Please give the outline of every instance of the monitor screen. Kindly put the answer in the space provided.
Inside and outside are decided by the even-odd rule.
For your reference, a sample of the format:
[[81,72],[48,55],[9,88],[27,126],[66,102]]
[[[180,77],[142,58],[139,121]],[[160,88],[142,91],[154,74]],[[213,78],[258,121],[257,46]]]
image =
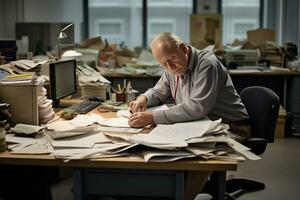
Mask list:
[[51,99],[53,100],[53,105],[59,107],[59,100],[65,97],[76,93],[77,92],[76,69],[76,60],[65,60],[63,61],[53,62],[49,64],[49,68],[50,88]]

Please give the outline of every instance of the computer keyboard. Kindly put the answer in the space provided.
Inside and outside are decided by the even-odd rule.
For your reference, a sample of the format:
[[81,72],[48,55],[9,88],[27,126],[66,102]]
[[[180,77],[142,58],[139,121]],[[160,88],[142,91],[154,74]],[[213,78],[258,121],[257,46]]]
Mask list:
[[71,113],[75,112],[81,114],[85,114],[90,111],[92,110],[101,104],[101,102],[95,101],[85,101],[81,102],[75,105],[69,107],[63,110],[66,112],[66,111],[69,112],[73,112]]

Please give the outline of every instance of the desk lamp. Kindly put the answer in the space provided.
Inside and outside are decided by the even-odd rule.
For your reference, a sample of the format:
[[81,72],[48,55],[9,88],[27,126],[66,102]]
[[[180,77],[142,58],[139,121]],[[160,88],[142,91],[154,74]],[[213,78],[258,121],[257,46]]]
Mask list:
[[62,54],[62,47],[61,40],[67,38],[67,35],[64,31],[71,27],[73,25],[72,23],[68,25],[61,29],[59,34],[57,38],[59,40],[58,51],[58,59],[60,59]]

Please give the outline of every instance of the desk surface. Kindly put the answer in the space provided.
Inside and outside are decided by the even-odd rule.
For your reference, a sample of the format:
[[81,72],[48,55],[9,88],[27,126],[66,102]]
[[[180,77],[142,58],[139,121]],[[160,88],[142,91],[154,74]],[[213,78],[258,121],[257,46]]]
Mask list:
[[210,160],[206,161],[193,159],[176,161],[172,162],[163,162],[165,163],[151,162],[145,163],[144,159],[137,157],[124,157],[108,158],[89,160],[73,160],[69,162],[64,162],[60,159],[56,159],[50,155],[22,155],[12,154],[7,151],[0,153],[0,164],[27,165],[55,166],[72,167],[104,168],[108,168],[127,169],[138,169],[161,170],[168,170],[201,171],[212,170],[216,171],[233,170],[237,170],[237,162],[229,161],[222,161]]

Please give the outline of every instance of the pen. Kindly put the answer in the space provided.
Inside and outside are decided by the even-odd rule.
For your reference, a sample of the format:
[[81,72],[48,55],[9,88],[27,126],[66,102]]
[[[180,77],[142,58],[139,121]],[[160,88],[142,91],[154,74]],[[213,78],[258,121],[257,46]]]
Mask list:
[[123,85],[122,92],[125,92],[126,88],[126,79],[123,79]]
[[120,84],[118,84],[118,92],[122,93],[120,92],[122,92]]

